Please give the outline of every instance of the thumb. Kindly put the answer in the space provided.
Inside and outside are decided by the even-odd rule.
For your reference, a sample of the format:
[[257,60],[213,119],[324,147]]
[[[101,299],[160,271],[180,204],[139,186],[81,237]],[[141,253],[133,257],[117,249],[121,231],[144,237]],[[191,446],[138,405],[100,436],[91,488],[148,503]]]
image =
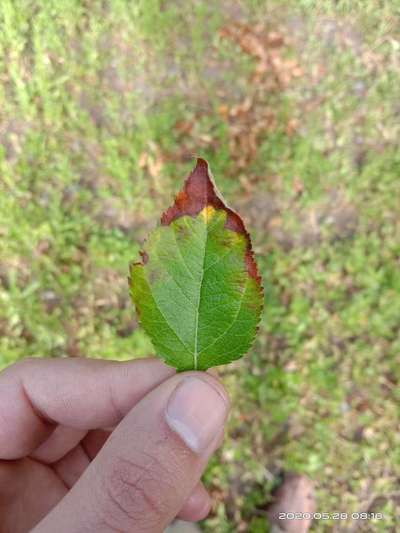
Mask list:
[[120,423],[95,459],[69,493],[33,531],[37,533],[78,533],[92,531],[99,533],[109,533],[117,531],[147,532],[156,533],[163,531],[178,513],[198,483],[209,457],[218,444],[229,409],[229,402],[226,393],[219,382],[209,374],[198,372],[188,372],[172,376],[154,389],[137,404]]

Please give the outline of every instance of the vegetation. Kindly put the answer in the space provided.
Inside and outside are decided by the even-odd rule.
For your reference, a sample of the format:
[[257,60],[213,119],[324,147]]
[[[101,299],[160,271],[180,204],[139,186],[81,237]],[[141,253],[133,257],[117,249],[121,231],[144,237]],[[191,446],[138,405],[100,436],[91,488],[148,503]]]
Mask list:
[[47,0],[2,0],[0,7],[0,363],[3,367],[24,356],[133,358],[152,354],[151,344],[136,322],[128,291],[128,263],[136,257],[142,241],[193,165],[195,154],[207,158],[228,202],[242,213],[253,236],[265,287],[266,307],[256,345],[248,356],[218,371],[232,394],[234,407],[226,443],[207,471],[206,480],[215,502],[212,514],[202,525],[205,531],[266,532],[265,507],[283,471],[292,470],[308,474],[316,483],[319,512],[383,512],[384,520],[315,521],[312,531],[394,531],[400,500],[400,435],[398,431],[400,324],[399,115],[399,5],[388,0],[340,1],[286,0],[199,1]]

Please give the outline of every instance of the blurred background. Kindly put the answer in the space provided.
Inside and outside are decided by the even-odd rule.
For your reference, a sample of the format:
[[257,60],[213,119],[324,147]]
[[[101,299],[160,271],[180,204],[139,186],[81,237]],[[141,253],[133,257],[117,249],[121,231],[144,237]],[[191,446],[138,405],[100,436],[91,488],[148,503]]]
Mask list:
[[201,0],[19,0],[0,1],[0,364],[1,368],[24,356],[131,358],[154,354],[152,346],[139,326],[128,294],[127,267],[196,162],[194,156],[206,157],[226,201],[241,212],[251,233],[264,280],[266,308],[255,347],[243,360],[217,370],[234,399],[228,438],[206,473],[206,481],[214,502],[213,512],[201,526],[207,532],[268,532],[264,511],[284,471],[304,472],[316,482],[318,512],[383,512],[385,519],[360,522],[322,520],[312,525],[315,532],[395,531],[400,505],[399,363],[400,343],[400,139],[400,3],[388,0],[280,0],[205,1]]

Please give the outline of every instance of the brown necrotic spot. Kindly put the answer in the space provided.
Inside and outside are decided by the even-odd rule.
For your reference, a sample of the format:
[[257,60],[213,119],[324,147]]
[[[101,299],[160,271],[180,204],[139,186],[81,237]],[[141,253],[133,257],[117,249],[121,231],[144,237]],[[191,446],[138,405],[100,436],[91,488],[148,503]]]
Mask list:
[[185,182],[183,189],[178,194],[173,205],[161,216],[161,225],[169,225],[175,220],[182,216],[188,215],[193,217],[198,215],[205,207],[210,206],[217,210],[224,210],[227,216],[225,227],[239,234],[244,235],[246,242],[246,248],[245,263],[248,274],[261,284],[261,278],[259,275],[251,247],[251,240],[242,220],[239,215],[227,206],[217,193],[216,187],[210,174],[208,164],[204,159],[198,157],[196,166]]
[[174,205],[167,210],[161,217],[161,225],[168,225],[179,217],[186,215],[195,216],[207,206],[212,206],[216,209],[222,209],[225,207],[223,201],[217,196],[214,185],[210,176],[208,168],[208,164],[204,159],[198,158],[196,166],[185,182],[183,190],[179,192],[176,197]]
[[257,265],[254,258],[253,252],[249,246],[246,251],[245,257],[245,261],[248,273],[249,273],[250,277],[253,277],[260,285],[261,281],[261,277],[258,272]]

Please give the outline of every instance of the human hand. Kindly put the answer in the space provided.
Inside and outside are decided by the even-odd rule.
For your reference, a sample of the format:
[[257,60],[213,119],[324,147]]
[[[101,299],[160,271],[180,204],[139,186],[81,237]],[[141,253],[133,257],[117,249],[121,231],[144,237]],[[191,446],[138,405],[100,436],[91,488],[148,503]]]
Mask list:
[[220,444],[229,407],[228,396],[216,378],[204,372],[187,372],[179,374],[156,359],[144,359],[126,362],[83,359],[27,359],[10,366],[0,374],[0,533],[56,533],[160,532],[176,517],[193,521],[204,518],[209,513],[210,499],[199,479],[210,456]]

